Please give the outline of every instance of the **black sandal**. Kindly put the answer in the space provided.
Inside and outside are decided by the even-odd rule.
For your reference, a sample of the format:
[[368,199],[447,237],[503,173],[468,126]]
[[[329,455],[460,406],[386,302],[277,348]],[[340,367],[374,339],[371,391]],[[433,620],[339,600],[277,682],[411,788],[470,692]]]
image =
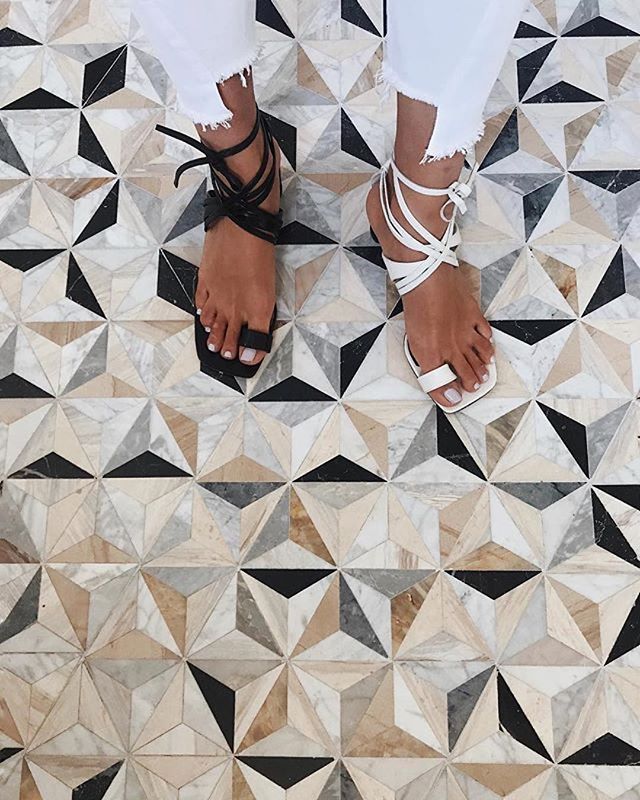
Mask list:
[[[241,143],[222,150],[213,150],[200,141],[178,131],[157,124],[156,130],[190,145],[201,152],[203,156],[184,163],[176,171],[174,181],[176,188],[183,173],[189,168],[209,164],[213,189],[208,191],[204,204],[204,227],[207,232],[223,217],[227,217],[244,230],[275,245],[282,226],[282,209],[276,215],[258,207],[271,193],[276,176],[276,153],[274,139],[265,116],[257,109],[256,120],[251,133]],[[207,348],[208,334],[196,315],[194,330],[197,353],[204,371],[208,373],[212,371],[245,378],[255,375],[263,361],[253,365],[244,364],[239,358],[227,359]],[[254,141],[261,129],[266,144],[259,169],[251,180],[244,185],[225,163],[226,158],[240,153]],[[277,308],[275,304],[268,332],[252,330],[243,324],[238,340],[239,346],[267,352],[271,352],[273,331],[276,323]],[[273,161],[268,169],[269,155]]]

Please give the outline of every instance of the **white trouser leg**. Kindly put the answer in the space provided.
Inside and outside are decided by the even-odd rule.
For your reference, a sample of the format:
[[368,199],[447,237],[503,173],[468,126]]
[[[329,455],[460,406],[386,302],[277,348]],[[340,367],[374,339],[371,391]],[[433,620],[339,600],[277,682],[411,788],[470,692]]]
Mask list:
[[388,26],[382,77],[395,89],[408,97],[426,102],[437,107],[436,123],[431,139],[427,145],[424,160],[443,158],[470,147],[480,138],[483,128],[483,111],[493,85],[499,73],[527,0],[387,0],[387,22]]
[[223,102],[216,84],[236,74],[242,75],[255,59],[257,47],[255,19],[255,0],[132,0],[132,9],[177,90],[180,111],[197,123],[213,126],[230,121],[232,115]]

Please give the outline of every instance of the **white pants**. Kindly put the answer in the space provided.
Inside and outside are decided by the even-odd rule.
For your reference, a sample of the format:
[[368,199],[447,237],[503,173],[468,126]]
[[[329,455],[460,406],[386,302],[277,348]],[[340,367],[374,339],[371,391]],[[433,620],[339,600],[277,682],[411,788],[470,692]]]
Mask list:
[[[437,106],[436,124],[430,140],[426,145],[425,160],[445,157],[468,148],[478,140],[483,131],[483,110],[492,87],[497,77],[527,0],[387,0],[388,27],[382,76],[388,84],[408,97]],[[215,85],[236,74],[243,75],[256,56],[255,0],[132,0],[134,13],[177,89],[180,110],[195,122],[213,126],[229,122],[232,115],[223,102]]]

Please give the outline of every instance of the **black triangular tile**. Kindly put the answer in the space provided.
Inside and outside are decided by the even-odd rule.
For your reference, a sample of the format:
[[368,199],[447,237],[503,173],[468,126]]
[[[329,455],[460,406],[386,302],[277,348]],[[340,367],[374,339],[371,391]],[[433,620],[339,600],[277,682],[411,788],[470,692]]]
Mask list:
[[621,192],[640,181],[640,170],[636,169],[622,169],[618,170],[581,170],[571,171],[570,174],[589,182],[613,194]]
[[357,255],[371,263],[383,269],[386,269],[382,257],[382,251],[380,245],[373,245],[371,246],[350,246],[346,249]]
[[293,34],[272,0],[257,0],[256,11],[256,17],[257,21],[276,31],[281,33],[289,37],[294,38]]
[[305,225],[296,220],[288,224],[283,227],[279,236],[278,241],[279,245],[292,244],[298,245],[313,244],[337,244],[335,241]]
[[607,732],[591,743],[560,762],[562,764],[569,764],[619,766],[634,766],[640,763],[640,750],[611,733]]
[[498,697],[498,711],[500,728],[508,733],[514,739],[549,761],[553,760],[547,751],[527,716],[513,694],[510,688],[502,676],[498,673],[497,679]]
[[112,226],[116,223],[118,211],[119,185],[119,181],[116,181],[77,238],[74,243],[76,245],[94,236]]
[[106,318],[106,317],[99,303],[73,255],[70,253],[67,276],[67,280],[65,296],[84,308],[99,316]]
[[604,492],[626,504],[640,511],[640,490],[639,492],[637,482],[632,484],[613,485],[597,485],[596,488]]
[[454,428],[446,413],[439,408],[436,408],[437,414],[436,420],[437,430],[437,451],[439,455],[457,466],[467,471],[481,479],[486,477],[479,466],[472,457],[464,445],[460,437]]
[[326,401],[335,402],[335,398],[333,398],[311,385],[306,383],[294,376],[290,376],[274,386],[267,389],[251,398],[251,402],[321,402]]
[[589,468],[586,427],[575,420],[543,404],[538,402],[540,408],[575,461],[587,477],[589,476]]
[[626,293],[624,269],[621,246],[614,256],[610,264],[593,294],[582,316],[584,316],[600,308]]
[[14,30],[8,27],[5,27],[0,30],[0,47],[33,46],[39,46],[41,43],[22,33]]
[[518,151],[519,147],[518,116],[517,108],[514,110],[498,135],[498,136],[481,163],[481,168],[486,168]]
[[242,568],[244,572],[284,597],[288,599],[303,591],[334,572],[330,569],[298,569],[294,568],[280,569]]
[[381,35],[371,20],[357,0],[341,0],[341,15],[342,19],[364,30],[377,36]]
[[161,249],[159,252],[157,282],[156,292],[159,297],[190,314],[195,314],[193,300],[197,275],[197,268],[191,263],[168,251]]
[[572,324],[575,321],[571,319],[551,319],[529,320],[497,320],[491,319],[491,325],[497,329],[529,345],[533,345],[556,333],[568,325]]
[[626,619],[606,660],[607,665],[628,653],[633,651],[640,647],[640,595],[638,595]]
[[477,703],[487,683],[493,672],[492,666],[447,693],[447,710],[449,749],[453,750]]
[[269,126],[283,153],[294,171],[296,168],[297,138],[297,128],[290,124],[270,114],[263,112],[269,123]]
[[454,577],[484,595],[494,600],[506,594],[541,573],[537,571],[511,570],[463,570],[453,569],[445,571]]
[[0,379],[0,399],[17,398],[50,398],[54,396],[41,388],[31,383],[21,376],[13,373]]
[[385,658],[387,653],[344,577],[340,574],[339,583],[340,600],[339,604],[340,630],[354,639]]
[[518,91],[520,101],[522,99],[538,74],[541,68],[556,44],[555,40],[518,59],[517,64]]
[[12,267],[25,272],[43,263],[57,255],[64,252],[64,248],[58,249],[24,249],[0,249],[0,260]]
[[14,604],[6,617],[0,624],[0,643],[4,642],[21,632],[37,621],[39,608],[42,568],[39,568],[33,576],[19,598]]
[[640,561],[635,550],[623,534],[595,492],[591,490],[592,509],[594,524],[594,536],[595,544],[640,569]]
[[123,762],[119,761],[75,787],[72,792],[71,800],[103,800],[108,790],[119,771]]
[[18,753],[22,752],[23,748],[9,747],[0,748],[0,764],[9,759]]
[[124,87],[126,74],[127,46],[123,45],[115,50],[105,54],[85,65],[82,95],[82,107],[96,102]]
[[378,168],[380,167],[380,163],[345,111],[341,108],[341,150],[368,164]]
[[563,180],[563,176],[558,176],[527,194],[523,198],[523,213],[526,241],[531,236],[551,201],[555,195]]
[[79,124],[78,155],[92,163],[113,174],[117,173],[98,139],[84,116],[81,112]]
[[281,487],[284,484],[277,482],[233,482],[227,481],[225,482],[200,482],[200,486],[224,500],[237,508],[242,509],[266,496]]
[[124,464],[112,470],[103,477],[108,478],[138,478],[143,477],[147,478],[156,477],[192,477],[187,473],[149,450],[140,454]]
[[636,37],[640,35],[640,31],[634,31],[606,18],[601,16],[597,16],[572,29],[563,32],[562,37]]
[[3,107],[3,110],[33,110],[56,109],[72,109],[76,107],[67,101],[42,88],[39,88],[15,100]]
[[285,790],[290,788],[332,762],[333,758],[325,757],[296,757],[274,756],[238,756],[238,760],[265,777]]
[[231,751],[234,751],[235,717],[235,692],[230,688],[190,662],[187,662],[192,675],[198,686],[207,705],[214,717]]
[[344,457],[343,455],[338,455],[316,468],[296,480],[300,482],[384,482],[384,479],[370,472],[366,469]]
[[348,343],[340,348],[340,392],[341,396],[345,393],[355,375],[383,329],[385,325],[379,325],[356,339]]
[[519,24],[514,38],[518,39],[523,38],[553,38],[554,34],[547,32],[522,21]]
[[604,102],[603,99],[596,96],[588,92],[565,81],[561,81],[545,89],[529,99],[522,101],[528,104],[555,103],[581,103]]
[[54,452],[50,453],[15,472],[10,477],[14,479],[61,479],[65,478],[70,479],[90,479],[94,476],[84,470],[60,455]]
[[1,120],[0,122],[0,160],[28,175],[30,174],[20,154]]

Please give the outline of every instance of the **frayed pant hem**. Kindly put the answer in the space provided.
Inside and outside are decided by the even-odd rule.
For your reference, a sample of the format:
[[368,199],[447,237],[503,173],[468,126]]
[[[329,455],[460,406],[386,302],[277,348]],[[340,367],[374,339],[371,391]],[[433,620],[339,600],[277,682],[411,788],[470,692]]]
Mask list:
[[430,141],[419,164],[424,164],[449,158],[459,153],[467,154],[481,138],[484,132],[484,124],[482,120],[467,133],[462,134],[459,141],[452,141],[445,146],[437,143],[438,137],[439,117],[442,113],[443,101],[437,95],[427,93],[401,80],[393,70],[384,62],[376,77],[376,84],[384,86],[384,95],[391,88],[409,98],[423,102],[436,108],[436,122]]
[[[203,98],[197,104],[183,101],[179,96],[178,103],[180,112],[187,116],[197,125],[205,129],[213,130],[219,127],[229,128],[234,114],[227,109],[221,115],[211,116],[211,100]],[[261,49],[258,44],[250,52],[230,66],[228,70],[218,75],[213,78],[214,89],[219,93],[217,85],[239,75],[243,86],[247,87],[247,78],[255,62],[259,58]]]

